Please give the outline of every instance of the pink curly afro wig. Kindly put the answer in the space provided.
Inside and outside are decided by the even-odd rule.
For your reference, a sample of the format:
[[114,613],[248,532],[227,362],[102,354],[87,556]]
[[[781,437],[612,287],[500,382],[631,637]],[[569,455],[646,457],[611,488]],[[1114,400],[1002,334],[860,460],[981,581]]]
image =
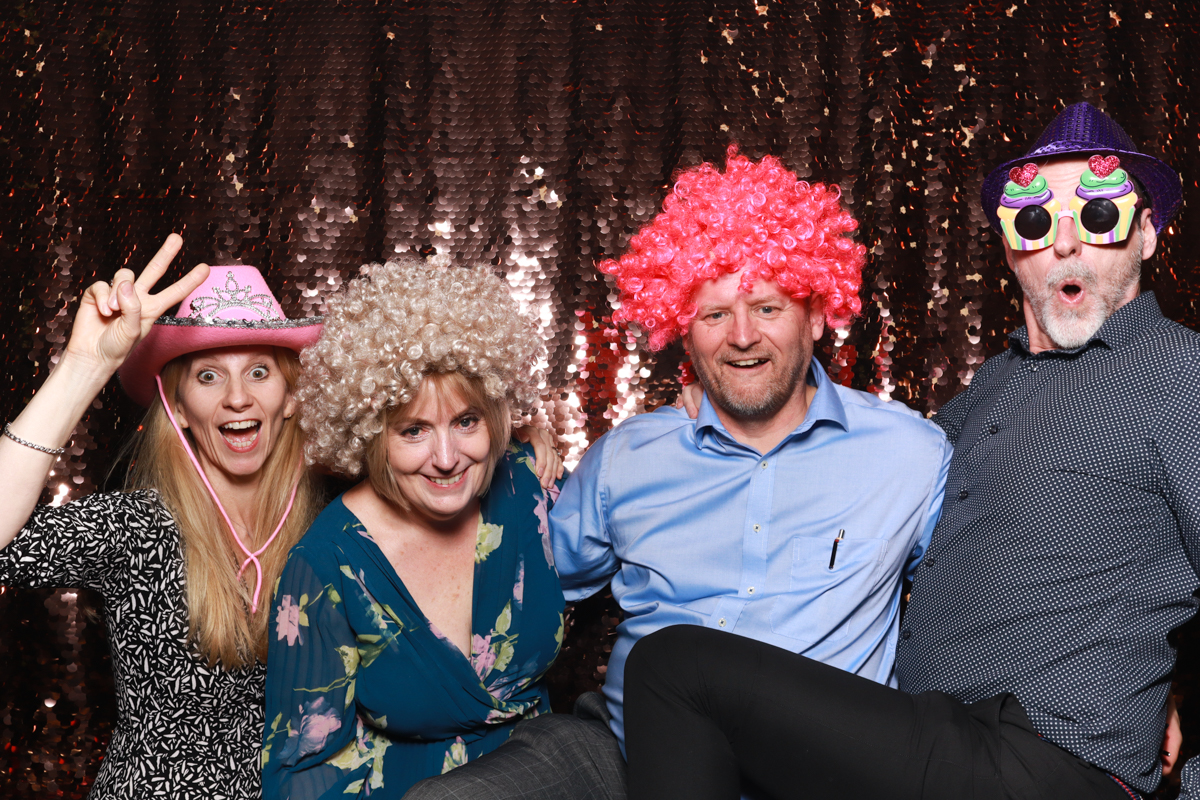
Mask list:
[[768,155],[757,164],[738,154],[737,144],[729,146],[724,174],[708,162],[682,172],[663,203],[663,210],[631,239],[629,251],[619,259],[602,261],[598,269],[615,277],[622,296],[616,321],[635,322],[648,332],[650,350],[658,350],[686,332],[697,310],[691,299],[701,283],[745,268],[739,289],[748,292],[757,280],[774,281],[794,298],[821,297],[829,325],[844,325],[862,310],[859,293],[866,248],[847,237],[858,223],[840,207],[840,188],[802,182],[776,158]]

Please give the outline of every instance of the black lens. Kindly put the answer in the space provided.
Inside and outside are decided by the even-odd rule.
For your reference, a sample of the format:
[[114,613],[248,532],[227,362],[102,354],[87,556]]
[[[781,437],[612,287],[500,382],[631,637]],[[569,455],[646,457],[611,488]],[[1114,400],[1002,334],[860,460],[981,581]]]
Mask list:
[[1050,232],[1052,225],[1052,218],[1048,211],[1041,205],[1028,205],[1019,211],[1014,220],[1014,228],[1021,237],[1028,240],[1040,240]]
[[1120,211],[1111,200],[1103,198],[1097,198],[1088,201],[1083,207],[1079,216],[1081,225],[1089,232],[1095,234],[1107,233],[1116,228],[1120,218]]

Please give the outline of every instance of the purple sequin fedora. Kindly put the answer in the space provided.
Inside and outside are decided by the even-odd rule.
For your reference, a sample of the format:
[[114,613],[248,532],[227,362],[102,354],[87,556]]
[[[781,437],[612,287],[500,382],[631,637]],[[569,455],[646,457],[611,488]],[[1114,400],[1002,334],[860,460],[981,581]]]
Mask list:
[[1051,122],[1026,154],[999,165],[986,178],[981,192],[983,207],[994,230],[1001,231],[996,211],[1011,168],[1038,159],[1075,155],[1089,157],[1094,154],[1119,156],[1122,166],[1138,180],[1149,194],[1152,208],[1152,221],[1159,235],[1176,213],[1181,202],[1181,178],[1171,167],[1155,157],[1141,153],[1131,138],[1113,119],[1085,101],[1067,107]]

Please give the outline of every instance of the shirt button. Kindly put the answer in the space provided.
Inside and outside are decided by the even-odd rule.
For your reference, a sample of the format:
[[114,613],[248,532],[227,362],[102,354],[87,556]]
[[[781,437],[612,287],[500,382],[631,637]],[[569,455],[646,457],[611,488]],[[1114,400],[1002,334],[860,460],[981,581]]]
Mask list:
[[767,468],[769,462],[763,461],[760,466],[764,469]]
[[726,620],[725,618],[721,618],[718,622],[719,627],[725,628],[726,624]]
[[751,595],[755,593],[755,587],[749,587],[747,591]]
[[902,630],[900,635],[902,639],[906,640],[911,638],[912,634],[911,630],[906,628]]
[[759,532],[760,530],[760,525],[756,524],[752,527],[755,532]]
[[933,554],[928,554],[925,558],[925,562],[928,566],[932,566],[937,562],[937,557]]
[[993,435],[997,433],[999,428],[998,427],[998,426],[993,424],[989,428],[989,433]]
[[969,493],[967,489],[961,489],[958,496],[960,500],[965,500],[969,497]]

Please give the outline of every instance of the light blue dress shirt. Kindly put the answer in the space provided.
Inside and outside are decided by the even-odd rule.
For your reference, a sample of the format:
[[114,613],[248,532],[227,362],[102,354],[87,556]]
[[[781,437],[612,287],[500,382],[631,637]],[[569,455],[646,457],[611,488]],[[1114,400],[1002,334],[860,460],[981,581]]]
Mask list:
[[[594,443],[567,482],[550,515],[555,560],[567,601],[580,600],[611,584],[614,596],[626,614],[608,665],[604,690],[613,719],[612,728],[623,746],[623,666],[630,650],[639,637],[672,624],[704,625],[761,640],[891,686],[902,580],[919,563],[939,514],[952,449],[940,428],[904,406],[834,384],[814,359],[808,378],[818,388],[803,423],[766,455],[739,443],[728,433],[705,397],[696,421],[681,410],[666,408],[625,420]],[[831,569],[831,551],[840,531],[845,531]]]

